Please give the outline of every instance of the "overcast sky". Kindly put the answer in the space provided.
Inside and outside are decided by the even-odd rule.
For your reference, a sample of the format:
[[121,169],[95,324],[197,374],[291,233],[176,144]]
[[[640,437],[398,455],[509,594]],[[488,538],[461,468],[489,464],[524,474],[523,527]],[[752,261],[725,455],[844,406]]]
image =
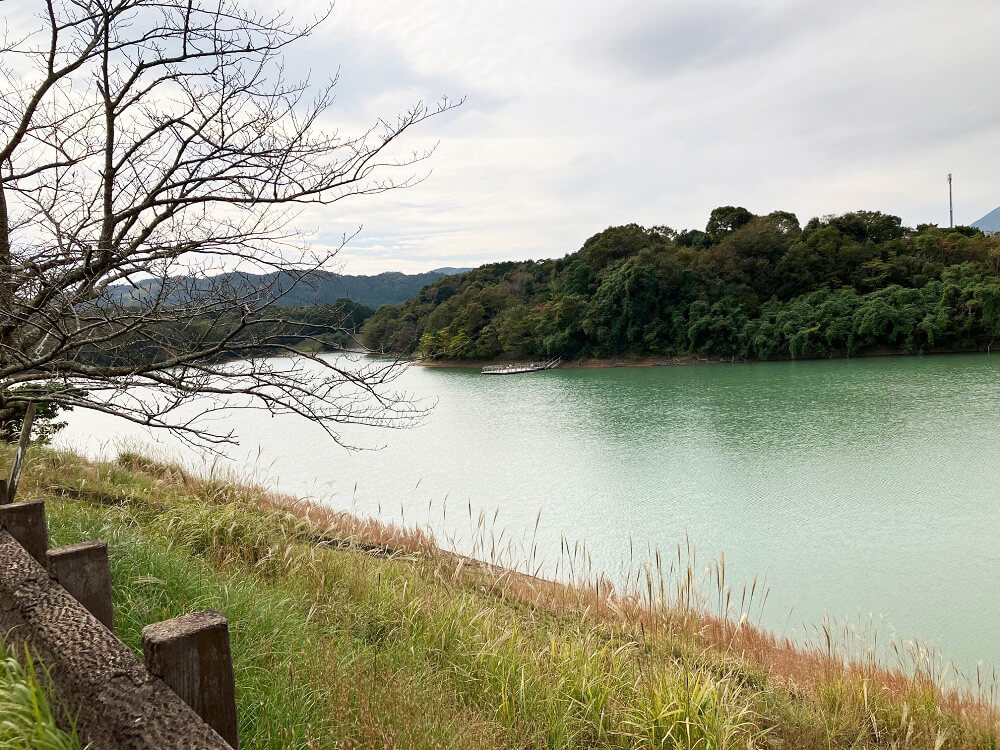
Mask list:
[[[462,0],[339,0],[331,20],[297,52],[293,64],[310,66],[316,76],[342,74],[337,115],[352,128],[378,115],[391,115],[415,100],[466,96],[462,108],[421,126],[411,145],[440,141],[428,182],[403,193],[364,198],[306,217],[324,244],[358,223],[365,229],[341,255],[348,274],[394,269],[410,271],[499,260],[562,256],[608,225],[628,222],[702,228],[712,207],[736,203],[756,212],[791,209],[804,221],[814,215],[866,208],[899,213],[906,223],[948,222],[946,172],[955,174],[956,222],[970,223],[1000,204],[1000,98],[995,94],[1000,62],[1000,3],[995,0],[804,0],[621,2],[514,0],[489,4]],[[291,5],[301,16],[320,6],[307,0]]]
[[[302,215],[301,228],[315,230],[315,245],[336,245],[342,235],[364,227],[340,255],[343,272],[414,271],[503,260],[562,256],[608,225],[629,223],[703,229],[712,207],[735,203],[758,213],[790,209],[804,222],[813,216],[865,208],[897,213],[907,224],[948,222],[946,173],[955,173],[956,223],[971,223],[1000,204],[1000,100],[996,89],[1000,63],[1000,0],[634,0],[614,2],[587,0],[339,0],[329,20],[289,53],[289,68],[321,80],[339,73],[338,99],[326,125],[357,134],[381,117],[391,119],[417,101],[466,98],[462,107],[432,119],[410,132],[404,145],[416,149],[437,143],[427,180],[408,190],[350,200]],[[326,0],[243,0],[270,9],[286,8],[303,22],[326,7]],[[32,1],[12,7],[26,14]]]

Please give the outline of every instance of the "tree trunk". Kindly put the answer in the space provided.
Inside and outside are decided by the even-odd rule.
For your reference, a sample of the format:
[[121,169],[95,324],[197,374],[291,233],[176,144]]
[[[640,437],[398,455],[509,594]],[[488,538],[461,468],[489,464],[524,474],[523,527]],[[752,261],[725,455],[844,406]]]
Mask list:
[[36,408],[34,403],[29,403],[26,408],[19,441],[6,491],[5,503],[12,503],[14,500],[24,460],[30,440],[32,426]]

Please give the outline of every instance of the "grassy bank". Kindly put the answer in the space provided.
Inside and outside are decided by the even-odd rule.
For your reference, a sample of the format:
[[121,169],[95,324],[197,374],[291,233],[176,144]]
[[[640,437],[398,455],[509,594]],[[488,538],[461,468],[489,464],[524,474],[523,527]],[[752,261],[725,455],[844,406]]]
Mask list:
[[687,570],[673,581],[658,558],[631,593],[615,592],[602,580],[568,587],[442,552],[421,534],[358,520],[233,481],[195,479],[179,469],[126,453],[112,463],[94,464],[65,453],[35,449],[27,466],[21,494],[47,500],[52,545],[99,538],[109,542],[119,635],[135,649],[145,624],[197,609],[217,608],[230,617],[243,747],[249,748],[401,747],[492,748],[522,747],[779,748],[997,748],[997,714],[975,693],[944,692],[927,671],[894,672],[869,661],[846,665],[831,643],[823,650],[799,651],[750,626],[739,614],[747,610],[726,587],[724,567],[716,569],[721,616],[707,614],[692,602]]
[[58,726],[51,696],[47,688],[48,683],[44,667],[34,659],[29,651],[22,652],[0,638],[0,750],[80,750],[80,744],[71,726],[66,732]]

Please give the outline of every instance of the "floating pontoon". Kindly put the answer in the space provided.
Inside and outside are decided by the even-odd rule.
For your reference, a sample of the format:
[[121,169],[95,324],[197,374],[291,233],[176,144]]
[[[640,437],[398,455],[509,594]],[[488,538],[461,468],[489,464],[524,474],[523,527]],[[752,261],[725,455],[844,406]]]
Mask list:
[[482,374],[495,374],[499,375],[527,373],[557,368],[561,362],[561,358],[556,358],[551,360],[542,362],[516,363],[509,363],[501,365],[483,367]]

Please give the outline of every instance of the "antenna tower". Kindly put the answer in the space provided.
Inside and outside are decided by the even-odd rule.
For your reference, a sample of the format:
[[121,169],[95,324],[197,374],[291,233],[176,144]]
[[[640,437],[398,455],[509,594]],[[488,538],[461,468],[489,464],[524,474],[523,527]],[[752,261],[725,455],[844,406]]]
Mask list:
[[949,193],[949,228],[954,228],[953,208],[952,185],[952,174],[948,173],[947,177]]

